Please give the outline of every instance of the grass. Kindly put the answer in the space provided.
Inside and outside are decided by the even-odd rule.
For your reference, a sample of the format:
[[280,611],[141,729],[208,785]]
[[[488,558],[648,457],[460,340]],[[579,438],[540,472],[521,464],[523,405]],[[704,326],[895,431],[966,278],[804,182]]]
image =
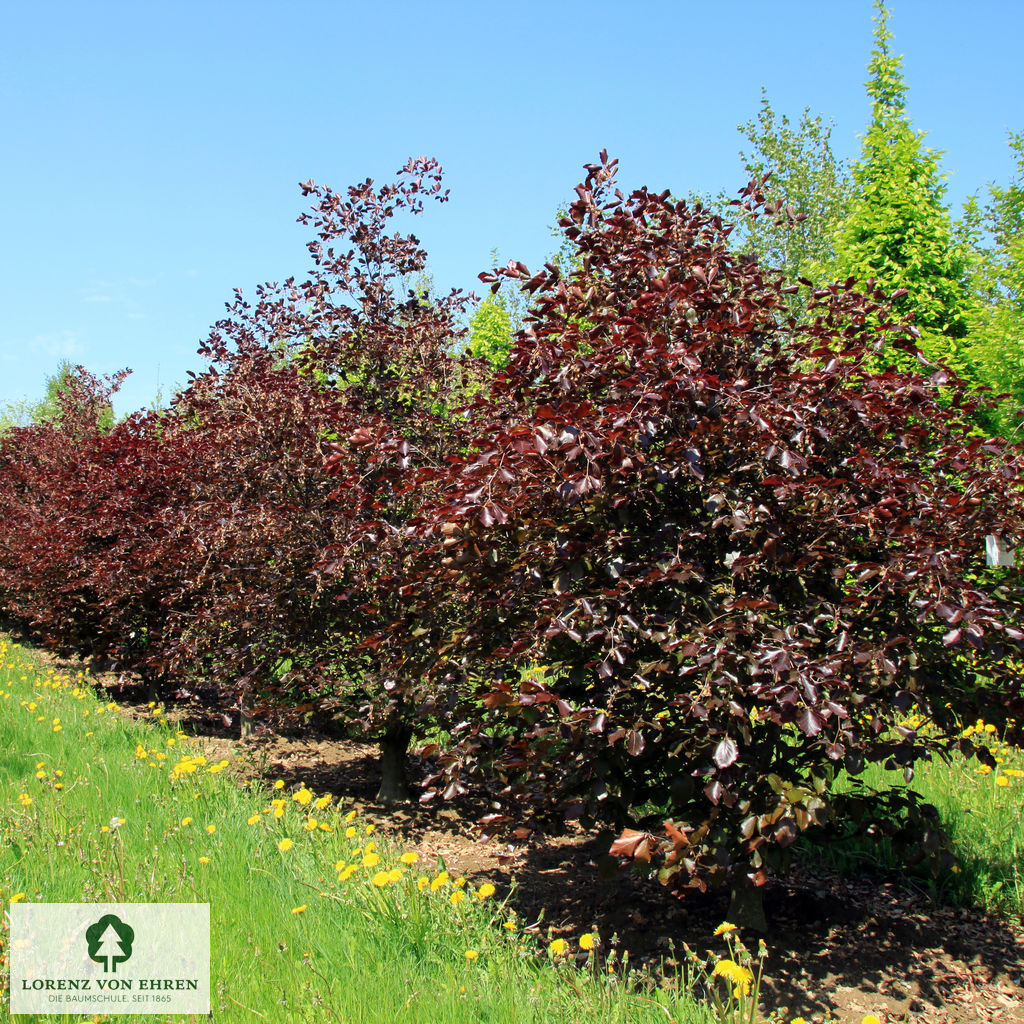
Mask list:
[[[963,734],[990,747],[996,762],[995,771],[955,752],[948,763],[938,758],[917,764],[910,788],[937,808],[944,828],[953,842],[958,864],[935,879],[928,877],[926,883],[937,898],[960,906],[980,908],[986,912],[1024,919],[1024,750],[1004,744],[992,725],[979,721],[966,727]],[[886,841],[874,844],[860,838],[837,847],[825,856],[842,868],[866,866],[888,872],[900,872],[901,864]],[[902,770],[887,771],[879,765],[869,765],[857,778],[869,788],[882,790],[905,785]],[[849,781],[840,775],[836,788],[849,787]],[[922,722],[909,723],[926,729]]]
[[[523,927],[486,885],[478,888],[381,840],[372,825],[329,795],[301,787],[267,792],[234,776],[231,760],[208,762],[196,742],[169,725],[155,707],[149,722],[132,721],[100,701],[86,673],[70,677],[39,666],[28,652],[0,638],[0,906],[19,900],[43,902],[209,902],[211,909],[212,1018],[219,1021],[414,1022],[674,1022],[692,1024],[735,1019],[756,1003],[756,988],[743,984],[744,972],[761,970],[740,946],[702,970],[731,979],[723,1005],[696,1001],[684,987],[654,983],[639,972],[625,975],[596,935],[553,941]],[[1005,746],[983,722],[969,728],[992,747],[998,767],[987,772],[962,758],[919,765],[913,788],[938,807],[960,858],[959,870],[934,882],[935,895],[963,904],[1024,917],[1024,815],[1024,755]],[[897,871],[900,865],[886,848],[851,844],[839,854],[840,862]],[[0,939],[0,1020],[8,1018],[6,953],[8,920],[5,914]],[[902,781],[902,775],[873,767],[860,778],[879,789]],[[118,1015],[120,1021],[171,1019],[148,1015]],[[41,1021],[69,1019],[39,1014],[18,1019]],[[690,977],[702,977],[696,961]]]
[[[0,639],[0,901],[75,902],[210,902],[212,1017],[218,1021],[421,1022],[440,1024],[482,1021],[706,1022],[717,1016],[710,1006],[696,1002],[685,990],[639,984],[608,968],[599,939],[550,943],[524,930],[486,886],[478,888],[381,841],[370,825],[327,794],[281,788],[269,795],[232,777],[231,762],[207,762],[195,742],[166,723],[156,708],[151,722],[132,722],[98,699],[85,673],[70,677],[39,667],[25,650]],[[8,1017],[7,968],[3,960],[0,1017]],[[117,1021],[158,1020],[157,1016],[119,1015]],[[24,1016],[23,1020],[68,1020],[54,1015]],[[0,937],[6,951],[8,920]]]

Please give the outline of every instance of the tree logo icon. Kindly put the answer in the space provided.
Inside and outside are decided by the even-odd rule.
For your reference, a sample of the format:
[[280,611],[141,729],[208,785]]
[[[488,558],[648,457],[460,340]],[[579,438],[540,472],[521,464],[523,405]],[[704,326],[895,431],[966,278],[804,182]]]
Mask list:
[[87,929],[85,934],[88,945],[88,954],[93,961],[103,964],[104,972],[116,972],[116,965],[129,959],[132,954],[132,944],[135,934],[133,929],[113,914],[106,914]]

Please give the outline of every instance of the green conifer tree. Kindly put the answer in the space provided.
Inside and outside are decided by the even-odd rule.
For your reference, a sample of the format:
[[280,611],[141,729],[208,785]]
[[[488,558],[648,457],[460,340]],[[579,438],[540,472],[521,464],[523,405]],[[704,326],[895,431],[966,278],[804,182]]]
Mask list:
[[[966,251],[956,238],[945,202],[945,186],[938,153],[923,145],[924,134],[915,131],[908,116],[902,57],[891,53],[887,10],[884,0],[876,0],[875,43],[869,65],[868,94],[872,102],[872,119],[863,138],[861,156],[852,168],[855,190],[848,215],[837,233],[834,264],[821,270],[840,281],[852,276],[862,285],[871,278],[888,293],[907,289],[894,305],[902,314],[913,314],[915,327],[921,332],[920,347],[929,359],[940,360],[971,380],[975,379],[962,341],[967,333]],[[886,354],[886,360],[909,370],[917,365],[908,354],[894,351]]]
[[497,295],[487,294],[469,319],[469,337],[468,350],[473,356],[485,358],[492,367],[500,370],[508,361],[513,342],[512,317],[505,304],[503,295],[500,291]]

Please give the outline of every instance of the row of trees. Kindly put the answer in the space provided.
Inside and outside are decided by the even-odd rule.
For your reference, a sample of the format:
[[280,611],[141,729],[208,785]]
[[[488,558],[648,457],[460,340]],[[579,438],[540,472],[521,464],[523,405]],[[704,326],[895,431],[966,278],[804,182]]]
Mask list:
[[[482,829],[542,833],[572,819],[608,831],[613,856],[643,864],[671,891],[724,885],[735,894],[730,917],[757,923],[760,886],[783,868],[800,832],[829,825],[887,835],[914,860],[950,861],[934,816],[908,789],[875,796],[835,784],[873,762],[902,767],[909,783],[916,761],[956,748],[991,759],[959,732],[963,718],[1023,722],[1024,597],[1016,571],[985,565],[985,537],[1024,541],[1023,449],[978,431],[986,402],[903,315],[909,288],[794,282],[735,245],[733,226],[712,210],[642,188],[627,195],[615,187],[616,164],[602,152],[561,221],[566,258],[535,273],[516,261],[481,277],[530,297],[514,346],[469,345],[457,328],[467,298],[406,288],[427,260],[414,236],[394,232],[394,218],[446,197],[435,161],[413,159],[388,186],[365,181],[341,194],[308,181],[311,271],[306,280],[263,285],[251,304],[239,293],[202,348],[210,365],[168,407],[109,423],[110,382],[79,372],[61,390],[59,415],[0,436],[0,601],[8,615],[50,646],[141,673],[159,693],[205,690],[233,714],[267,722],[325,717],[382,742],[384,799],[404,797],[403,756],[412,737],[429,738],[424,798],[456,796],[478,781],[490,791]],[[732,208],[742,225],[804,224],[755,179]]]

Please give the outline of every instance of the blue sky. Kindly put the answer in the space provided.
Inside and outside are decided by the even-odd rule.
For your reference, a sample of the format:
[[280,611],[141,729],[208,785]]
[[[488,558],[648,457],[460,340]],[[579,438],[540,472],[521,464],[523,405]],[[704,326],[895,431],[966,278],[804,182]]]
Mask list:
[[[732,0],[710,3],[520,2],[516,4],[303,2],[40,3],[5,5],[0,23],[0,113],[4,158],[0,163],[0,403],[40,394],[44,378],[62,356],[102,374],[127,366],[135,370],[116,402],[119,414],[138,408],[203,365],[195,350],[238,286],[251,296],[256,284],[306,272],[305,230],[294,222],[305,206],[296,183],[309,178],[340,188],[368,177],[387,182],[411,154],[437,156],[453,198],[416,221],[438,288],[473,288],[493,249],[536,267],[551,253],[553,215],[601,147],[620,159],[620,183],[676,192],[737,190],[743,183],[736,125],[757,115],[762,85],[776,110],[796,120],[805,106],[835,120],[833,143],[839,156],[854,157],[870,111],[863,87],[873,32],[871,0]],[[943,156],[952,206],[990,180],[1006,181],[1011,172],[1006,130],[1024,131],[1023,6],[1014,0],[945,3],[891,0],[893,49],[904,56],[911,118]]]

